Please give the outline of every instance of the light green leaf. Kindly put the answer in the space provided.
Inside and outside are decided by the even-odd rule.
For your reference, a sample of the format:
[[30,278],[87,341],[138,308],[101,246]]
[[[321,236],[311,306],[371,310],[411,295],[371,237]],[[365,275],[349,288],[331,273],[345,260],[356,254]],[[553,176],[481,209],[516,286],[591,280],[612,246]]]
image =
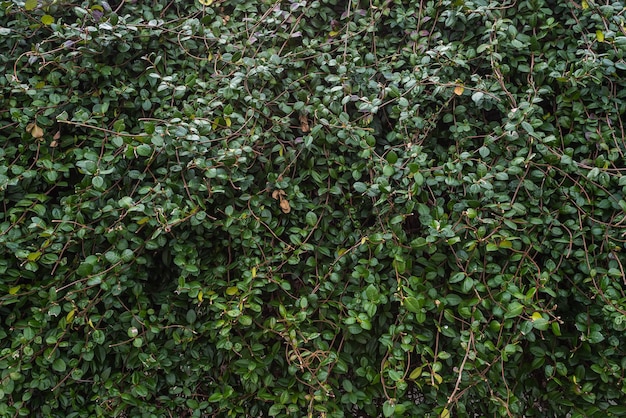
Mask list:
[[392,400],[387,400],[383,405],[383,413],[384,417],[390,417],[394,414],[395,410],[395,402],[391,401]]

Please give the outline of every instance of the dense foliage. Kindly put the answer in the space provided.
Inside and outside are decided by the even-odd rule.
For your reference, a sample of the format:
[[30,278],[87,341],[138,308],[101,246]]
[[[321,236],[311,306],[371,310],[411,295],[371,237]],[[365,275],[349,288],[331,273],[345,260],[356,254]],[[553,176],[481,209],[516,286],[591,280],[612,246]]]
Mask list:
[[626,19],[621,1],[319,0],[128,1],[12,0],[0,4],[0,416],[90,417],[311,416],[329,417],[626,416],[625,186]]

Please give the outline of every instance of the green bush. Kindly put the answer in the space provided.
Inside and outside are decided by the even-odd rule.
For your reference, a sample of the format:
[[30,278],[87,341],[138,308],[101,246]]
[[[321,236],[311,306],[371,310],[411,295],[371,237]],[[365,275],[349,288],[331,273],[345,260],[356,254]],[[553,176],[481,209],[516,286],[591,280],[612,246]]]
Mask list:
[[0,196],[0,416],[85,417],[99,416],[460,417],[472,416],[601,417],[626,415],[625,185],[626,31],[623,2],[521,0],[516,2],[474,1],[329,0],[168,2],[15,0],[0,2]]

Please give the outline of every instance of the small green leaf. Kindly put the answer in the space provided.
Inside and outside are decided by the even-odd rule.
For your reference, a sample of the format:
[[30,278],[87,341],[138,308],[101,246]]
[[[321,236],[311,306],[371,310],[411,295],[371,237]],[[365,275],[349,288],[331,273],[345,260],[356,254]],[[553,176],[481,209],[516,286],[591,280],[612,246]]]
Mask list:
[[104,179],[100,176],[96,176],[94,177],[93,177],[91,182],[92,182],[93,187],[97,190],[102,190],[102,188],[104,184]]
[[395,402],[391,401],[392,400],[387,400],[383,405],[383,413],[384,417],[389,417],[393,415],[395,411]]
[[200,405],[200,404],[197,400],[193,399],[187,399],[185,403],[187,406],[193,410],[195,410],[199,409]]
[[90,275],[93,272],[94,266],[93,264],[85,262],[84,262],[77,268],[76,273],[77,274],[82,277],[86,277]]
[[317,223],[318,219],[317,215],[313,212],[308,212],[306,215],[305,220],[306,218],[306,223],[310,226],[315,226]]
[[601,332],[597,331],[591,331],[588,338],[589,342],[594,344],[597,343],[602,342],[605,338]]
[[160,146],[159,147],[164,145],[164,141],[163,136],[159,135],[153,135],[151,138],[151,143],[156,146]]
[[117,119],[113,124],[113,130],[116,132],[120,132],[124,131],[125,127],[125,124],[124,119]]
[[463,293],[468,293],[472,290],[474,285],[474,281],[472,278],[468,277],[466,277],[461,286],[461,288]]
[[269,408],[268,415],[271,416],[276,416],[280,414],[280,412],[284,407],[284,405],[278,404],[274,404]]
[[234,318],[236,318],[240,316],[241,315],[241,311],[238,309],[233,309],[226,311],[226,314],[231,317]]
[[532,321],[533,327],[536,329],[543,331],[547,330],[550,325],[548,320],[547,320],[543,318],[539,318],[541,319],[536,319]]
[[498,245],[493,243],[488,243],[486,247],[486,250],[491,252],[492,251],[497,251],[498,249]]
[[211,394],[208,399],[209,402],[217,402],[223,399],[223,394],[219,392],[215,392]]
[[504,316],[504,318],[508,319],[509,318],[513,318],[518,316],[523,312],[524,308],[524,306],[518,302],[510,302],[512,303],[508,306],[507,311]]
[[140,385],[135,386],[135,388],[134,389],[138,396],[143,397],[147,397],[149,392],[148,393],[148,389],[142,385],[138,384]]
[[466,275],[465,272],[458,272],[452,276],[449,280],[449,283],[456,283],[461,281],[465,279]]
[[137,328],[135,327],[129,327],[127,330],[127,334],[129,338],[133,338],[137,337],[139,332]]
[[388,163],[393,165],[394,164],[398,161],[398,156],[396,152],[392,150],[386,155],[386,159]]
[[112,251],[109,251],[105,253],[105,259],[112,264],[114,264],[120,261],[120,257],[116,252]]
[[617,405],[613,406],[608,407],[608,411],[616,416],[626,416],[626,406],[622,406]]
[[99,285],[102,281],[102,277],[101,275],[97,275],[93,277],[92,277],[87,281],[87,285],[90,286],[94,286]]
[[417,298],[413,297],[408,297],[404,299],[404,307],[409,311],[415,313],[417,313],[421,311],[423,305]]
[[367,186],[365,183],[361,182],[355,182],[353,186],[356,192],[362,193],[366,191],[367,190]]
[[136,148],[136,151],[137,155],[144,157],[147,157],[151,155],[152,153],[152,149],[150,145],[146,144],[142,144]]
[[134,205],[134,202],[132,198],[128,196],[125,196],[118,200],[118,205],[122,208],[128,209]]
[[366,296],[368,300],[374,302],[378,301],[380,297],[379,292],[377,288],[374,284],[370,284],[365,290]]
[[95,343],[100,345],[104,343],[105,339],[105,335],[103,331],[101,330],[94,330],[92,336]]
[[59,358],[55,360],[52,365],[53,370],[57,371],[58,372],[64,372],[66,369],[66,363],[61,359]]
[[482,102],[484,97],[484,93],[479,91],[474,92],[471,97],[475,104],[480,105]]
[[195,310],[193,309],[189,309],[191,310],[188,310],[186,315],[186,319],[188,323],[193,324],[196,320],[197,315]]
[[238,318],[239,323],[244,326],[250,326],[253,322],[252,318],[250,316],[246,315],[243,315]]

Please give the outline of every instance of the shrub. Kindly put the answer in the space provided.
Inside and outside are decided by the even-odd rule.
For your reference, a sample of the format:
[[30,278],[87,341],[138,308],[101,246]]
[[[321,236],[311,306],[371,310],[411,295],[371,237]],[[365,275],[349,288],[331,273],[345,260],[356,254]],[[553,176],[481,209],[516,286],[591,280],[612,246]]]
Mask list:
[[519,1],[511,4],[483,1],[305,1],[97,2],[30,0],[0,2],[1,67],[0,94],[0,232],[0,415],[5,416],[434,416],[625,416],[625,400],[624,191],[625,31],[622,3]]

